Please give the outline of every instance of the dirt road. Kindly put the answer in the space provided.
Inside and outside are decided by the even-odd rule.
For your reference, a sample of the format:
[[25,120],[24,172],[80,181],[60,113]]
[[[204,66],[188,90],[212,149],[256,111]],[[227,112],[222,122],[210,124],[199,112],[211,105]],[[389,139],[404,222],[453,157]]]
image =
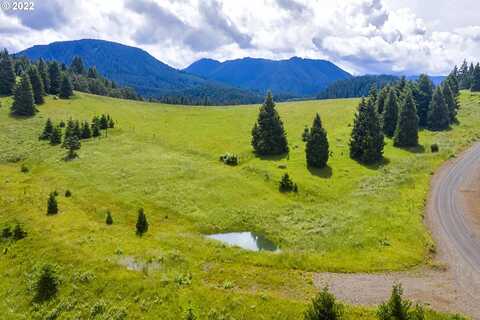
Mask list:
[[414,300],[429,304],[434,309],[456,313],[466,314],[480,320],[480,142],[458,157],[448,162],[436,173],[431,183],[431,191],[427,208],[426,223],[429,227],[437,245],[437,263],[446,267],[444,271],[427,269],[423,269],[406,272],[379,274],[346,274],[320,273],[315,275],[315,283],[319,288],[328,285],[338,298],[350,303],[368,305],[378,304],[388,298],[393,283],[401,282],[404,288],[406,296]]

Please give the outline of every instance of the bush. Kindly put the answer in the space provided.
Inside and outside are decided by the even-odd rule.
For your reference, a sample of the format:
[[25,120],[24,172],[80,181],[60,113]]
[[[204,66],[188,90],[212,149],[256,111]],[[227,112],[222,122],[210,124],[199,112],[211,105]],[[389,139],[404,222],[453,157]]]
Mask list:
[[65,197],[71,197],[72,195],[71,191],[70,190],[66,190],[65,195]]
[[430,147],[432,153],[436,153],[439,152],[439,148],[438,144],[434,143],[436,144],[432,144]]
[[49,300],[57,294],[58,290],[59,281],[54,267],[48,264],[42,265],[42,267],[35,281],[34,286],[35,293],[34,300],[36,302],[43,302]]
[[220,161],[221,161],[225,164],[232,166],[234,166],[238,165],[238,159],[237,155],[236,155],[232,153],[227,153],[221,156],[220,157]]
[[27,173],[29,172],[29,168],[24,164],[22,164],[21,168],[21,172],[23,173]]
[[288,174],[289,173],[285,173],[282,178],[279,184],[279,191],[282,192],[298,192],[298,187],[290,178]]
[[59,213],[58,212],[58,206],[56,198],[56,192],[54,192],[50,194],[47,202],[47,215],[51,215]]
[[64,128],[66,125],[64,121],[63,120],[59,123],[59,127],[61,128]]
[[8,238],[12,237],[13,233],[12,234],[11,227],[9,226],[7,226],[2,229],[2,238],[5,239],[10,239]]
[[399,319],[410,320],[425,320],[423,307],[417,305],[412,309],[412,302],[408,300],[403,298],[403,290],[401,284],[397,284],[393,286],[393,287],[391,296],[389,300],[379,306],[377,311],[377,315],[380,320],[395,320]]
[[27,234],[23,229],[20,224],[16,224],[13,231],[13,239],[16,241],[20,240],[26,237]]
[[106,224],[108,225],[112,225],[113,223],[113,219],[111,215],[111,213],[109,210],[107,213],[106,220]]
[[343,306],[336,302],[335,296],[328,291],[328,288],[324,288],[313,300],[305,312],[304,316],[304,320],[336,320],[343,319]]
[[136,226],[136,233],[138,236],[142,236],[144,233],[148,231],[148,229],[149,225],[143,208],[140,208],[138,212],[138,216]]

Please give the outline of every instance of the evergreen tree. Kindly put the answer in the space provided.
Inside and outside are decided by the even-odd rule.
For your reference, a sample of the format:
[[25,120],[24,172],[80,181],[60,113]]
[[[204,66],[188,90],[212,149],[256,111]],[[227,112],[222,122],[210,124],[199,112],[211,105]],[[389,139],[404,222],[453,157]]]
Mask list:
[[403,290],[400,284],[394,285],[390,299],[386,302],[380,305],[377,311],[377,316],[379,320],[424,320],[425,318],[424,311],[422,307],[418,305],[412,308],[412,303],[408,300],[403,298]]
[[34,300],[36,302],[43,302],[49,300],[54,296],[55,296],[58,291],[59,281],[55,271],[54,267],[46,263],[41,269],[37,279],[36,280],[34,286],[35,293]]
[[450,120],[449,111],[446,104],[440,87],[437,87],[434,92],[432,100],[430,106],[428,116],[428,128],[433,131],[439,131],[444,130],[449,128]]
[[373,106],[376,106],[378,97],[378,92],[376,84],[374,83],[370,89],[369,94],[367,99],[368,99],[370,103],[372,103]]
[[432,99],[433,93],[433,85],[430,79],[426,74],[421,74],[418,83],[418,88],[419,92],[416,100],[417,112],[419,119],[419,126],[423,127],[427,126],[428,118],[428,114],[430,103]]
[[457,76],[456,77],[454,71],[446,78],[445,82],[449,85],[452,92],[455,98],[459,96],[460,92],[459,90],[459,86]]
[[65,138],[64,145],[65,148],[68,149],[68,154],[67,152],[66,160],[71,160],[77,157],[78,157],[76,151],[80,149],[81,145],[79,138],[77,135],[72,135],[70,136]]
[[305,125],[304,130],[302,134],[302,140],[303,142],[307,142],[308,140],[308,139],[310,132],[308,126]]
[[459,70],[458,76],[459,80],[459,85],[460,89],[469,89],[471,86],[471,82],[470,84],[469,77],[468,64],[466,60],[464,60]]
[[59,94],[60,90],[61,80],[61,74],[60,69],[58,63],[54,61],[54,62],[50,63],[48,68],[50,83],[50,89],[49,93],[56,95]]
[[322,125],[320,117],[317,113],[314,119],[312,127],[309,132],[306,144],[306,155],[307,165],[310,167],[320,168],[324,168],[328,162],[329,156],[329,145],[326,132]]
[[112,225],[113,223],[113,219],[111,215],[111,212],[109,211],[107,211],[106,222],[107,225]]
[[95,66],[94,66],[88,69],[88,78],[92,78],[93,79],[98,78],[98,73]]
[[353,129],[351,134],[350,147],[350,157],[360,162],[367,164],[372,164],[381,160],[383,156],[384,138],[379,119],[375,110],[375,108],[370,102],[362,99],[357,113],[355,117]]
[[44,60],[42,59],[40,59],[38,63],[38,71],[42,80],[45,93],[45,94],[49,92],[50,92],[50,80],[49,76],[48,67]]
[[72,85],[67,75],[63,75],[62,77],[60,90],[59,95],[60,98],[65,99],[69,99],[73,94],[73,90]]
[[472,73],[471,84],[471,88],[470,88],[472,92],[479,92],[480,90],[480,64],[477,63]]
[[50,193],[47,203],[47,215],[51,215],[59,213],[58,212],[58,206],[55,193],[51,192],[53,193]]
[[52,134],[54,130],[53,124],[50,118],[48,118],[45,124],[44,129],[42,133],[39,138],[41,140],[50,140]]
[[34,104],[34,100],[32,87],[30,81],[28,74],[24,74],[21,79],[19,85],[16,86],[14,96],[14,101],[11,107],[12,114],[19,116],[33,116],[37,111]]
[[411,90],[407,89],[402,100],[401,100],[399,113],[398,116],[398,121],[395,132],[394,141],[394,146],[399,147],[414,147],[418,145],[418,118],[414,99]]
[[398,115],[398,99],[395,90],[390,90],[386,99],[382,122],[383,127],[383,131],[387,137],[393,137],[397,125]]
[[56,126],[53,130],[51,135],[50,138],[50,144],[53,145],[57,145],[62,143],[62,132],[60,127],[58,126]]
[[30,78],[33,91],[34,98],[35,104],[39,105],[44,103],[45,90],[44,89],[43,82],[38,71],[38,70],[35,65],[31,65],[28,69],[28,74]]
[[275,108],[275,104],[271,92],[268,93],[264,103],[260,109],[258,119],[252,130],[252,145],[255,151],[259,155],[278,155],[286,153],[289,151],[288,144],[282,121],[281,120]]
[[449,114],[449,119],[451,124],[455,123],[457,120],[456,115],[457,117],[457,104],[456,99],[453,94],[450,88],[450,86],[448,82],[446,82],[441,86],[442,90],[442,91],[445,101]]
[[76,126],[76,122],[71,119],[70,118],[67,122],[67,123],[64,136],[64,148],[65,146],[66,140],[70,137],[74,135],[78,132]]
[[83,62],[80,56],[75,56],[72,61],[70,68],[71,69],[73,73],[81,75],[85,73],[85,70]]
[[104,129],[108,129],[109,125],[108,123],[108,119],[106,115],[104,114],[102,114],[102,117],[101,115],[99,123],[100,129],[106,130]]
[[91,131],[89,123],[85,121],[82,126],[81,139],[88,139],[92,137],[92,131]]
[[398,82],[395,89],[397,90],[398,95],[402,94],[403,91],[407,83],[405,76],[402,76]]
[[6,49],[0,53],[0,95],[10,95],[14,93],[15,84],[16,82],[16,78],[14,70],[14,66],[11,58]]
[[112,118],[109,118],[108,123],[108,128],[114,128],[115,126],[115,124]]
[[136,234],[140,236],[142,236],[146,231],[147,233],[148,229],[149,225],[143,208],[140,208],[138,212],[138,216],[136,224]]
[[289,173],[285,173],[280,181],[279,186],[279,191],[282,192],[296,192],[298,191],[298,187],[297,186],[290,178],[288,174]]
[[327,288],[324,288],[312,301],[305,312],[304,316],[304,320],[338,320],[343,319],[344,311],[343,305],[337,302],[335,296],[329,292]]
[[376,108],[377,113],[380,115],[384,112],[385,108],[385,104],[389,95],[389,92],[392,91],[389,86],[385,86],[380,92],[380,93],[377,99]]
[[92,137],[99,137],[101,134],[100,128],[98,123],[92,123],[91,128],[92,126]]

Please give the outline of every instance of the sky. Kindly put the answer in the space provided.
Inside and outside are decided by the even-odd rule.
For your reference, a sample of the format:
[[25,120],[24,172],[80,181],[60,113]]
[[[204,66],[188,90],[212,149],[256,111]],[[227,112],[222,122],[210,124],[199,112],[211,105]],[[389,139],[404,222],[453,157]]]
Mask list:
[[0,47],[5,47],[11,52],[16,52],[37,44],[47,44],[51,42],[89,38],[108,40],[142,48],[163,62],[180,69],[201,58],[213,58],[221,61],[249,56],[272,59],[287,59],[293,56],[330,60],[353,74],[401,74],[412,75],[422,73],[433,75],[447,75],[455,64],[460,64],[463,60],[478,61],[480,54],[480,1],[476,0],[235,0],[32,0],[35,8],[30,11],[15,11],[11,8],[13,0],[0,0]]

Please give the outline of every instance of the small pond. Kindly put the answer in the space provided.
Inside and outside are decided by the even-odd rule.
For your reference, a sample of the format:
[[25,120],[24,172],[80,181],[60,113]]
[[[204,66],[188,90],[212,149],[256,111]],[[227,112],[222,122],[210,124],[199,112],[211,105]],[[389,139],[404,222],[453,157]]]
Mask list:
[[214,239],[233,246],[237,246],[247,250],[256,251],[269,251],[276,252],[280,251],[279,247],[274,243],[262,235],[252,232],[233,232],[231,233],[221,233],[217,234],[207,235],[207,238]]

